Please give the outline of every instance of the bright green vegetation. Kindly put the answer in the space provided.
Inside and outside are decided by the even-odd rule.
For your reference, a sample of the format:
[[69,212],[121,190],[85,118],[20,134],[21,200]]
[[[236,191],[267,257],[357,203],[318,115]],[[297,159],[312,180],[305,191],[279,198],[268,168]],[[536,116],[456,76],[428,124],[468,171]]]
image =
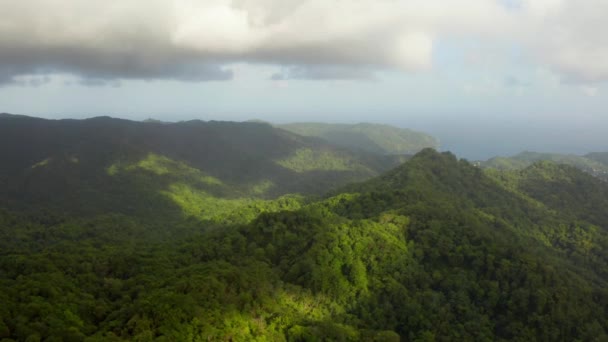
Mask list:
[[403,129],[387,125],[365,123],[353,124],[355,125],[343,124],[309,123],[293,123],[276,126],[288,131],[305,136],[317,137],[334,144],[354,150],[360,150],[382,154],[413,154],[425,148],[438,148],[439,144],[437,139],[427,134],[407,129]]
[[50,161],[50,159],[46,159],[33,165],[32,166],[31,168],[33,169],[39,167],[43,167],[47,165]]
[[258,196],[263,195],[267,193],[274,187],[274,183],[268,180],[264,180],[257,184],[253,184],[251,187],[249,192],[254,195]]
[[330,151],[314,151],[311,149],[308,148],[295,150],[295,153],[282,160],[277,161],[278,164],[288,169],[295,171],[299,173],[318,170],[323,171],[338,171],[359,170],[365,173],[373,173],[373,171],[357,160],[334,154]]
[[[247,177],[244,170],[241,183],[212,167],[202,168],[196,159],[170,153],[168,146],[136,153],[121,143],[96,156],[68,153],[50,158],[47,164],[32,170],[31,166],[45,159],[37,155],[23,159],[25,175],[8,172],[17,166],[2,164],[0,180],[24,179],[43,189],[28,195],[4,190],[0,206],[0,340],[9,341],[533,341],[607,341],[608,335],[608,184],[570,166],[543,161],[518,170],[481,169],[451,154],[425,149],[400,166],[366,181],[335,188],[321,197],[269,193],[284,186],[280,178]],[[289,172],[294,183],[311,184],[308,173]],[[273,158],[263,167],[278,167],[275,161],[287,156],[265,149]],[[332,174],[317,170],[311,173],[335,185]],[[51,190],[55,201],[41,195]],[[68,160],[76,154],[79,163]],[[14,164],[22,156],[14,154]]]
[[218,179],[204,174],[199,170],[189,166],[182,162],[176,162],[166,157],[150,153],[145,158],[140,160],[135,163],[129,164],[123,166],[119,163],[113,164],[107,168],[107,173],[111,176],[115,176],[122,172],[145,171],[159,176],[168,175],[181,179],[186,179],[191,182],[221,186],[222,182]]
[[608,153],[592,153],[584,156],[549,153],[523,152],[519,154],[511,157],[495,157],[484,162],[480,162],[479,165],[485,168],[493,168],[501,170],[519,170],[527,167],[538,161],[551,161],[560,164],[570,165],[597,177],[608,181]]
[[180,183],[171,185],[169,190],[162,192],[170,199],[179,206],[183,213],[185,218],[194,218],[204,221],[209,221],[219,223],[227,223],[248,222],[254,219],[260,214],[266,212],[274,212],[299,208],[304,199],[300,196],[294,195],[286,195],[274,200],[265,200],[250,198],[242,198],[228,199],[215,197],[201,190],[194,189],[186,184]]

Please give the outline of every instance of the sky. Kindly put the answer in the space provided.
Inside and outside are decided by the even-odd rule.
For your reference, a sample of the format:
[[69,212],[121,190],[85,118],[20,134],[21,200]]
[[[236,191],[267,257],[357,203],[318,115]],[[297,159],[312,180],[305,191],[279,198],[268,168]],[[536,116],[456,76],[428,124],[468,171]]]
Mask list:
[[574,153],[608,150],[608,34],[608,0],[157,0],[0,0],[0,112],[55,118],[82,118],[103,115],[139,120],[149,118],[171,121],[196,119],[211,120],[247,120],[253,118],[282,123],[308,121],[386,123],[425,131],[439,137],[443,148],[471,160],[513,154],[523,150]]

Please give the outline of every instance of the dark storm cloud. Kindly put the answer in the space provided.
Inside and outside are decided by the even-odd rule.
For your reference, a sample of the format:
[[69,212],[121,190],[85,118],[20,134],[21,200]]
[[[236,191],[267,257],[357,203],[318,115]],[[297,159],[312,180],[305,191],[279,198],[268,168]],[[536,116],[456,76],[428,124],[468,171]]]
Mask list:
[[0,50],[0,83],[12,82],[16,81],[15,76],[21,75],[69,73],[91,78],[91,85],[101,81],[117,79],[170,79],[184,81],[220,81],[232,79],[233,75],[232,71],[212,62],[206,63],[196,58],[186,58],[178,55],[168,56],[164,53],[148,49],[142,45],[141,51],[131,52],[83,51],[72,48],[50,48],[24,49],[17,47],[10,47]]

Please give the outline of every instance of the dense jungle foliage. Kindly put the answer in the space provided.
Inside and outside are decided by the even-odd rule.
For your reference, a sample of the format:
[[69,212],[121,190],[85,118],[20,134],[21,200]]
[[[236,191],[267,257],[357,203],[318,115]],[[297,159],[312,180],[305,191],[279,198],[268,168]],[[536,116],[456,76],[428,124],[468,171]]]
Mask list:
[[[115,148],[108,148],[106,160],[66,153],[64,159],[36,157],[37,163],[24,160],[21,166],[3,164],[3,179],[34,182],[36,192],[3,191],[0,225],[0,341],[494,341],[605,341],[608,335],[608,184],[575,168],[550,162],[538,162],[520,170],[481,169],[451,154],[425,149],[398,167],[366,181],[332,188],[324,196],[308,197],[298,194],[268,195],[271,182],[233,182],[215,169],[204,169],[191,160],[152,149],[126,159],[114,159]],[[318,163],[340,167],[353,165],[339,161],[327,163],[324,151]],[[314,163],[315,149],[303,156]],[[291,163],[290,159],[280,159],[274,164]],[[24,156],[14,153],[13,163]]]

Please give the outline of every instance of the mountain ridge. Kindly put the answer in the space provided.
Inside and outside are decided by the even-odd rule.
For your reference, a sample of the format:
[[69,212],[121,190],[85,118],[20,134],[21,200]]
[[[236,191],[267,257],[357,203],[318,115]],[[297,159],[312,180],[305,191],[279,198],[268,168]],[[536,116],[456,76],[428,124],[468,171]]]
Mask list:
[[[85,211],[96,212],[95,208],[139,207],[143,210],[146,206],[132,203],[127,206],[120,198],[132,198],[140,192],[144,198],[158,197],[162,199],[168,191],[175,199],[180,198],[180,205],[186,203],[182,195],[202,204],[209,192],[220,198],[252,197],[270,200],[291,193],[318,194],[337,185],[374,176],[399,162],[400,158],[360,152],[356,153],[312,138],[303,137],[262,123],[244,123],[196,120],[174,123],[146,123],[100,116],[84,120],[50,120],[18,116],[0,117],[0,153],[4,160],[0,168],[0,182],[9,185],[0,190],[0,197],[18,199],[22,207],[56,203],[70,208],[85,207]],[[172,177],[172,173],[179,174],[190,174],[185,183],[183,179]],[[223,185],[213,185],[201,180],[214,178]],[[175,206],[169,200],[167,207]],[[182,194],[176,198],[175,191]]]
[[529,151],[525,151],[510,157],[496,157],[483,161],[474,162],[475,164],[483,168],[493,168],[501,170],[513,170],[522,169],[531,165],[536,162],[545,160],[567,165],[571,165],[600,179],[608,181],[608,160],[607,153],[596,152],[582,155],[551,153],[542,153]]
[[[106,118],[89,122],[95,130],[83,137],[70,128],[63,139],[32,157],[9,159],[19,165],[3,165],[0,183],[16,173],[40,193],[37,210],[16,211],[3,200],[15,200],[28,207],[35,199],[21,190],[0,195],[0,299],[0,337],[18,340],[54,339],[82,341],[158,340],[397,341],[471,340],[508,341],[604,340],[608,338],[608,210],[608,184],[573,167],[543,160],[518,170],[483,169],[451,153],[425,148],[403,163],[357,182],[343,183],[343,170],[358,166],[328,153],[338,152],[317,141],[272,128],[231,123],[184,123],[168,134],[161,123],[136,124],[137,134],[130,135],[130,126]],[[261,182],[249,187],[219,173],[223,169],[247,179],[252,169],[236,167],[231,158],[243,151],[245,156],[281,156],[255,167],[263,173],[274,168],[289,168],[290,181],[307,184],[321,180],[334,185],[307,197],[292,194],[263,199],[273,184]],[[207,157],[219,171],[214,173],[187,160],[205,149],[202,145],[186,151],[188,141],[212,141],[221,152]],[[74,214],[72,206],[83,199],[95,210],[85,215]],[[44,143],[53,135],[42,129],[38,139]],[[59,151],[54,157],[39,160],[48,150]],[[124,135],[107,135],[119,127]],[[203,130],[207,137],[190,136]],[[163,137],[176,143],[164,146]],[[75,150],[72,141],[84,141]],[[0,152],[11,149],[0,144]],[[145,133],[156,137],[147,141]]]
[[424,133],[408,129],[395,127],[390,125],[366,123],[350,124],[339,124],[317,123],[309,122],[311,123],[296,123],[275,125],[278,127],[305,136],[312,136],[317,137],[334,144],[354,150],[363,150],[369,152],[381,154],[413,154],[427,147],[439,148],[439,142],[436,138]]

